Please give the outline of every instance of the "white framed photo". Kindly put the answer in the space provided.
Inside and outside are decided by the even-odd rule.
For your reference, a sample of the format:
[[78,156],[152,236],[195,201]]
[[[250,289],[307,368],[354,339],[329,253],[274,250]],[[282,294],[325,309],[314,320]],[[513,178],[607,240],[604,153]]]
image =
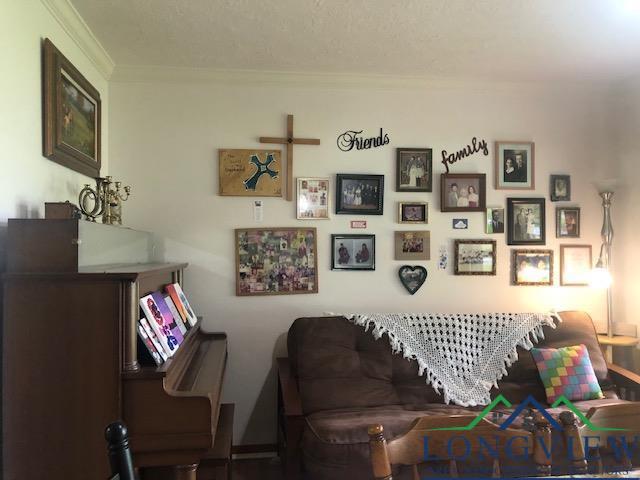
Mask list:
[[297,219],[302,220],[308,220],[329,219],[329,178],[299,177],[297,180]]

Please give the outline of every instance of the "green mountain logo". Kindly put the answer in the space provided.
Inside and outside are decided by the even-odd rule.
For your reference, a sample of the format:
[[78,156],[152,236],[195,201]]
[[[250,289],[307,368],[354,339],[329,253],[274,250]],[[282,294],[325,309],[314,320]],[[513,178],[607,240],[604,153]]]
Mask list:
[[[500,394],[486,407],[466,426],[450,427],[443,427],[431,429],[429,431],[468,431],[472,430],[489,414],[499,405],[510,408],[514,405],[501,394]],[[554,429],[562,430],[562,426],[552,417],[550,413],[535,400],[532,396],[528,396],[500,426],[500,429],[503,430],[510,426],[513,422],[527,406],[531,406],[540,412],[549,422]],[[581,422],[593,431],[627,431],[627,429],[619,428],[608,428],[595,426],[566,396],[562,395],[550,406],[553,408],[563,405],[569,410],[574,413]]]

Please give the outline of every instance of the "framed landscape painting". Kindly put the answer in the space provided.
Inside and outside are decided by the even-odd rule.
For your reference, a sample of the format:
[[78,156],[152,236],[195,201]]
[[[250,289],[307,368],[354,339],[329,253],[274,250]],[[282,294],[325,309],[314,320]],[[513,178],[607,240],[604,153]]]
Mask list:
[[43,48],[43,155],[60,164],[90,177],[100,176],[101,160],[101,102],[99,92],[48,39],[44,39]]
[[499,141],[495,145],[495,188],[506,190],[535,190],[535,146],[533,142]]
[[316,228],[261,228],[259,229],[236,229],[235,234],[236,264],[236,292],[237,296],[318,293]]
[[219,194],[223,196],[249,196],[254,197],[258,196],[279,197],[283,196],[281,164],[281,152],[277,150],[239,149],[219,149]]

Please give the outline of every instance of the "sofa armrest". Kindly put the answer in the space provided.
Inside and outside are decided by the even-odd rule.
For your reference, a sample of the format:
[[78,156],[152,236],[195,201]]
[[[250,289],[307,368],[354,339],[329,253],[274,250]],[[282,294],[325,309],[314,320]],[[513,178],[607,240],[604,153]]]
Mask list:
[[303,415],[302,405],[296,381],[292,374],[289,359],[285,357],[277,358],[278,376],[280,392],[280,396],[284,413],[287,417]]
[[610,376],[614,383],[618,388],[625,388],[635,390],[640,388],[640,375],[637,374],[618,365],[611,363],[607,364]]

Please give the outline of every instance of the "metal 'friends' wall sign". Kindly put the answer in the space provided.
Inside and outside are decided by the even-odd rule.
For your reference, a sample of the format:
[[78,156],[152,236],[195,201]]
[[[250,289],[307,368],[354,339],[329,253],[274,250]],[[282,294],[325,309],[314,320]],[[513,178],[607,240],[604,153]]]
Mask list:
[[382,128],[380,128],[379,136],[366,138],[362,136],[363,130],[358,131],[352,130],[348,130],[337,137],[337,145],[340,150],[346,152],[350,151],[354,149],[358,150],[369,149],[386,145],[390,143],[390,139],[388,134],[384,133]]

